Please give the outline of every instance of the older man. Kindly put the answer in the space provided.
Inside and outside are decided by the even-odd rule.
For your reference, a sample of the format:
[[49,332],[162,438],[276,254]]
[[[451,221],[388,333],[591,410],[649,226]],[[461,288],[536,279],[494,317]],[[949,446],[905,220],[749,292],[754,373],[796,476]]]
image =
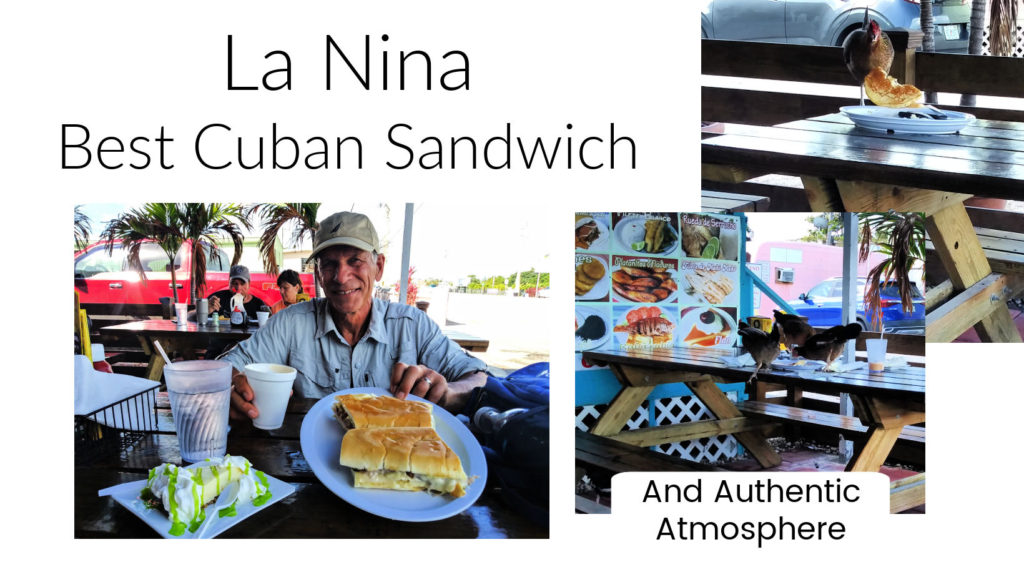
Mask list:
[[358,387],[375,387],[389,390],[400,399],[412,393],[455,412],[459,410],[472,390],[486,383],[485,365],[442,334],[438,326],[416,307],[373,299],[374,284],[381,279],[385,258],[380,252],[379,239],[371,221],[363,214],[341,212],[330,216],[321,223],[314,237],[312,257],[325,297],[295,304],[271,317],[266,326],[222,357],[233,364],[232,418],[254,417],[259,414],[253,403],[253,393],[242,371],[247,363],[264,362],[284,364],[295,368],[298,373],[293,389],[298,394],[311,398],[320,398],[342,389]]

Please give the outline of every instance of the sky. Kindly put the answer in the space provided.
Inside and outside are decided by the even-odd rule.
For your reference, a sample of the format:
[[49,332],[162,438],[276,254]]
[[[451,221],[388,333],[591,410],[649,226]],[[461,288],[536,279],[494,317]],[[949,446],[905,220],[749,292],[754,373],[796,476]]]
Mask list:
[[[415,279],[440,278],[453,281],[470,276],[509,275],[518,270],[536,269],[541,272],[550,272],[548,218],[533,206],[504,205],[498,210],[491,206],[458,205],[434,203],[414,203],[410,265],[416,268]],[[324,202],[318,211],[321,218],[339,211],[349,210],[367,214],[373,221],[385,250],[386,259],[384,282],[397,280],[401,272],[403,231],[406,208],[404,204],[392,204],[389,211],[381,203],[352,203]],[[92,238],[96,238],[108,221],[127,209],[129,204],[81,204],[81,209],[92,221]]]

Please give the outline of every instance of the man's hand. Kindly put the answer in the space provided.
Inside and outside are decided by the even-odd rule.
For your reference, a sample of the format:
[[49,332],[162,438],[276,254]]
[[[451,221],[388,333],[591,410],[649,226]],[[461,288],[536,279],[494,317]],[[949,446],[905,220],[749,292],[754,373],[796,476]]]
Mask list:
[[241,420],[246,418],[255,419],[259,414],[258,410],[252,402],[254,398],[254,393],[246,378],[245,374],[233,368],[231,400],[230,418],[234,420]]
[[215,296],[211,296],[209,299],[209,311],[214,312],[220,312],[220,304],[219,297]]
[[410,394],[418,396],[443,407],[448,389],[448,382],[442,375],[424,365],[407,365],[400,362],[395,364],[392,371],[390,392],[400,399],[404,399]]

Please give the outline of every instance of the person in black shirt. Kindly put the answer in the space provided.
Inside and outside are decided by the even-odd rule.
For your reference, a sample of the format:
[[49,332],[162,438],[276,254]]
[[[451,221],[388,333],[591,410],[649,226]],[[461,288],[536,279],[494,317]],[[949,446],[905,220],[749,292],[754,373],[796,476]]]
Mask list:
[[247,267],[240,265],[231,266],[229,280],[231,289],[223,289],[212,294],[208,297],[209,303],[209,309],[211,313],[216,312],[223,317],[230,317],[231,299],[236,293],[244,296],[243,304],[247,317],[253,319],[257,317],[256,313],[266,306],[265,302],[249,293],[250,274]]

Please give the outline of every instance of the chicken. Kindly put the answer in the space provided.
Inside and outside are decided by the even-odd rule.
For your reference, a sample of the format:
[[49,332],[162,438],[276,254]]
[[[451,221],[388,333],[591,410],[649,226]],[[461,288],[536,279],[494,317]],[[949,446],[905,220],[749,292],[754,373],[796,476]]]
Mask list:
[[769,367],[779,354],[780,350],[779,346],[781,337],[778,323],[774,325],[770,334],[759,329],[752,327],[741,321],[738,333],[741,337],[742,344],[757,364],[754,371],[746,383],[749,384],[756,380],[757,374],[762,366]]
[[841,355],[847,341],[858,337],[862,329],[858,323],[851,323],[845,326],[841,325],[835,326],[809,337],[803,345],[793,347],[793,357],[804,357],[808,359],[825,361],[826,365],[822,371],[830,371],[832,363]]
[[774,310],[775,324],[781,325],[782,343],[790,350],[796,345],[804,345],[807,338],[815,334],[815,330],[807,322],[804,318],[796,315],[787,314],[778,310]]
[[890,40],[886,34],[882,32],[877,22],[870,19],[868,9],[865,7],[865,15],[862,28],[855,30],[848,35],[843,43],[843,60],[850,72],[860,85],[861,89],[860,104],[864,106],[864,94],[863,83],[868,74],[875,68],[880,68],[887,76],[895,54]]

